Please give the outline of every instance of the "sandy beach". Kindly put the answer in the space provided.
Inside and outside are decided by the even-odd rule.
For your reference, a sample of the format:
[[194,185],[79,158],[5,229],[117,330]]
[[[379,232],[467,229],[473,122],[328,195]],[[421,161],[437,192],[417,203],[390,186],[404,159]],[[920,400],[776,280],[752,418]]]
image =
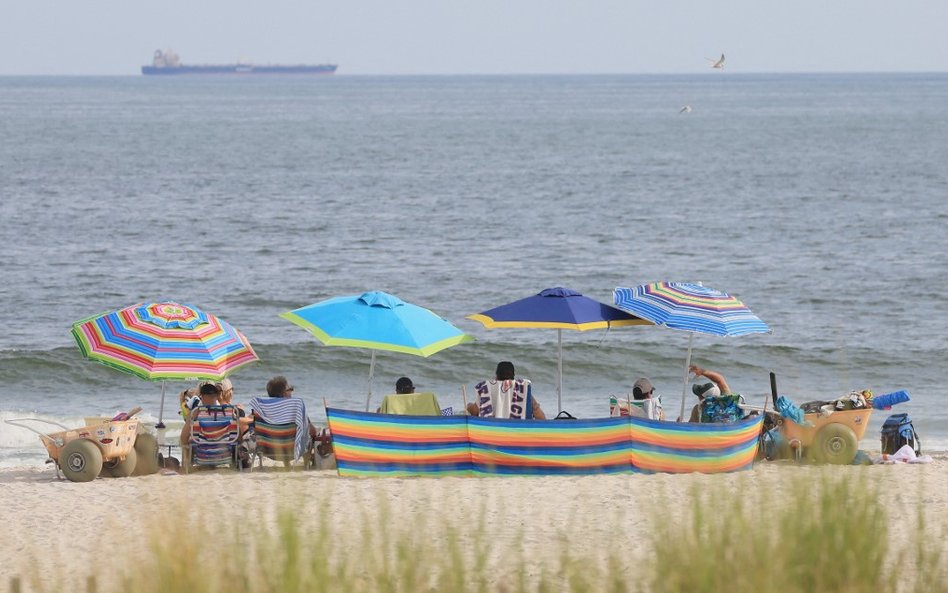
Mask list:
[[[148,542],[166,519],[186,509],[212,508],[218,518],[274,524],[276,508],[295,508],[302,522],[316,525],[320,517],[327,518],[329,532],[313,535],[334,538],[343,549],[355,525],[384,520],[389,528],[411,530],[426,524],[423,536],[437,547],[452,529],[465,547],[470,528],[482,520],[492,542],[489,563],[503,576],[503,557],[521,547],[533,557],[555,563],[565,540],[570,548],[596,558],[618,548],[631,562],[646,554],[653,520],[677,521],[693,490],[731,494],[753,502],[769,495],[779,500],[779,493],[796,482],[818,482],[823,475],[864,477],[869,485],[877,488],[889,516],[892,537],[899,544],[909,539],[921,505],[930,526],[948,528],[948,454],[940,453],[927,465],[834,466],[797,466],[781,463],[760,463],[751,471],[735,474],[638,475],[516,478],[340,479],[334,471],[265,471],[241,474],[219,471],[188,475],[165,474],[119,479],[101,479],[82,484],[55,479],[52,468],[0,470],[0,523],[7,533],[0,540],[0,583],[8,583],[12,577],[36,573],[68,575],[82,581],[89,566],[118,557],[121,565],[134,566],[143,550],[133,545],[115,547],[113,538],[120,534],[128,541]],[[846,501],[840,501],[839,512],[846,512]],[[931,541],[930,546],[945,546],[943,541]],[[354,546],[351,554],[364,553]]]

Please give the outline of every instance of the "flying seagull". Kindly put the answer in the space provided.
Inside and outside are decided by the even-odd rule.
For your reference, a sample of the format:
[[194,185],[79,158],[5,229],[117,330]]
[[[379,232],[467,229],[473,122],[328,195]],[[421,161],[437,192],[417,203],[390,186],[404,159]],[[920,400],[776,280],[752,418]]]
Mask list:
[[689,113],[692,112],[692,107],[689,105],[685,105],[680,109],[679,114]]
[[716,69],[723,69],[725,62],[725,55],[722,53],[719,59],[716,60],[712,58],[705,58],[711,62],[711,68]]

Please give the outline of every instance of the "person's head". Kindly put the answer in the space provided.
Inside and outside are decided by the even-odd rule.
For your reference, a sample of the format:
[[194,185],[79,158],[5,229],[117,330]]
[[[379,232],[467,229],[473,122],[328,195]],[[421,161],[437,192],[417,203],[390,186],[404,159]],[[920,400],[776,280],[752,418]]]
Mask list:
[[712,382],[708,382],[703,384],[695,384],[692,388],[694,394],[702,401],[705,397],[716,397],[721,395],[721,392],[718,386]]
[[221,395],[221,389],[218,384],[210,382],[205,382],[199,385],[199,394],[202,404],[209,405],[217,403]]
[[229,404],[232,402],[233,394],[233,386],[230,380],[225,378],[221,382],[217,383],[221,390],[220,401],[225,404]]
[[633,388],[633,398],[636,400],[642,400],[651,398],[655,391],[653,386],[648,379],[643,377],[635,381]]
[[515,380],[515,369],[513,363],[508,361],[502,361],[497,364],[495,372],[495,378],[498,380]]
[[409,394],[414,393],[414,386],[410,378],[406,377],[400,377],[396,382],[395,386],[396,394]]
[[288,382],[285,376],[280,375],[274,377],[268,381],[266,389],[269,397],[289,397],[292,393],[294,389]]

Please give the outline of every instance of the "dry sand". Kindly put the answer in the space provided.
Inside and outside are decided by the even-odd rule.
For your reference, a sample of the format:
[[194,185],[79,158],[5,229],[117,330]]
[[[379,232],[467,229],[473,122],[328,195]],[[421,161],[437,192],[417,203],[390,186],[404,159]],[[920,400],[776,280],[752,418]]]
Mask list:
[[[379,508],[387,504],[392,508],[386,521],[411,529],[423,522],[428,526],[421,535],[436,544],[447,535],[443,525],[455,526],[464,541],[466,526],[477,525],[479,507],[493,543],[490,562],[501,563],[505,548],[524,546],[531,551],[531,557],[555,558],[562,550],[563,537],[568,538],[570,549],[604,557],[618,546],[626,557],[646,553],[652,519],[677,521],[692,490],[732,492],[753,499],[765,491],[776,495],[795,481],[818,481],[822,474],[864,476],[878,488],[889,512],[895,543],[907,542],[921,504],[931,525],[948,526],[948,455],[940,454],[928,465],[814,467],[777,463],[759,463],[754,470],[737,474],[640,475],[512,478],[412,478],[363,479],[339,478],[334,471],[265,471],[239,474],[221,471],[97,480],[81,484],[56,479],[52,468],[0,470],[0,586],[1,591],[14,575],[26,575],[32,570],[81,576],[97,561],[125,561],[130,548],[100,533],[119,534],[131,541],[147,541],[150,529],[183,508],[213,508],[221,515],[273,523],[273,510],[282,504],[295,506],[315,524],[319,514],[327,512],[335,533],[314,535],[336,537],[343,546],[347,529],[375,520]],[[840,501],[840,512],[845,512],[846,501]]]

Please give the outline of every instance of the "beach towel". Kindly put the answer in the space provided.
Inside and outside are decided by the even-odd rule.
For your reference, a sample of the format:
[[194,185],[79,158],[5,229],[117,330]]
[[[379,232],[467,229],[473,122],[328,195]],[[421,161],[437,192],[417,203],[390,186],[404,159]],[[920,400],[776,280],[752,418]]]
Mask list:
[[524,379],[502,380],[492,380],[483,381],[475,385],[475,390],[480,417],[488,417],[518,419],[532,419],[532,392],[531,381]]
[[296,423],[296,434],[294,452],[294,459],[300,458],[308,447],[309,429],[309,421],[306,415],[305,404],[302,400],[295,398],[269,398],[257,397],[250,400],[251,411],[267,424],[283,424]]
[[806,426],[812,426],[812,424],[804,420],[804,412],[785,396],[779,396],[775,403],[775,407],[782,417],[787,418],[799,425]]
[[380,413],[404,415],[429,415],[436,416],[441,414],[441,408],[434,393],[428,392],[421,393],[399,394],[386,395],[383,399],[380,409]]

